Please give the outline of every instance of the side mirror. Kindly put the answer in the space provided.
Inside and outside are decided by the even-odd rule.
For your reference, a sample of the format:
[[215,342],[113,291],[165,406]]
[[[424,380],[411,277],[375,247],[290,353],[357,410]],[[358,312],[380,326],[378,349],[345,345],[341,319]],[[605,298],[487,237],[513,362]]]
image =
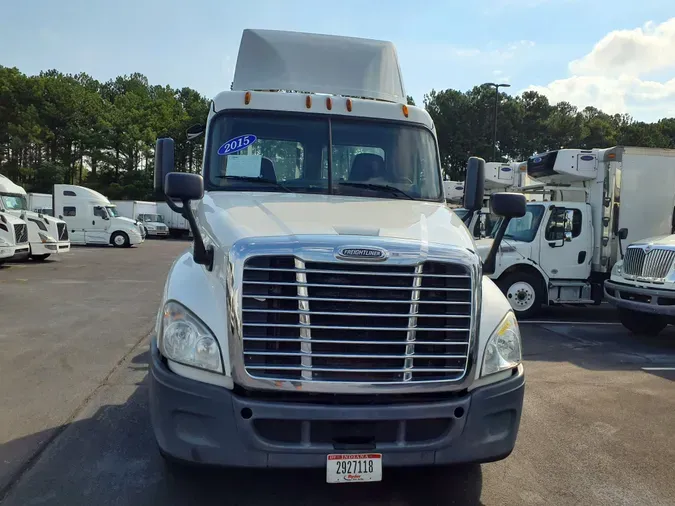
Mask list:
[[156,193],[161,194],[164,190],[163,185],[165,181],[166,175],[174,171],[174,141],[170,138],[161,138],[156,141],[155,155],[154,178],[154,189]]
[[102,215],[102,219],[106,221],[110,221],[108,220],[110,219],[108,215],[104,215],[103,217]]
[[496,267],[496,256],[498,252],[505,233],[511,219],[524,216],[526,212],[526,200],[524,194],[506,192],[494,193],[490,200],[490,205],[492,213],[502,217],[496,234],[490,250],[483,264],[483,274],[494,274]]
[[471,224],[475,212],[481,210],[483,205],[485,169],[485,161],[477,157],[470,157],[467,164],[465,177],[463,201],[463,207],[468,211],[462,219],[467,227]]
[[[190,204],[190,200],[198,200],[202,198],[204,194],[204,188],[202,176],[196,174],[175,172],[167,173],[164,183],[164,187],[165,199],[169,207],[174,211],[180,214],[188,221],[194,240],[193,256],[195,263],[204,265],[209,271],[213,269],[214,250],[213,246],[205,247],[201,233],[198,226]],[[178,206],[173,199],[180,200],[183,206]]]
[[184,203],[193,200],[198,200],[203,197],[204,191],[203,179],[200,175],[189,173],[174,172],[166,175],[164,185],[164,191],[166,196],[172,199],[180,200]]
[[618,234],[617,234],[619,241],[618,240],[620,256],[623,260],[624,257],[623,248],[622,244],[622,240],[626,240],[628,233],[628,229],[626,228],[622,228],[618,230]]
[[476,211],[481,209],[483,205],[485,173],[485,161],[477,157],[470,157],[467,164],[465,177],[463,207],[471,211]]
[[188,128],[186,132],[187,134],[187,141],[191,141],[197,138],[202,135],[205,131],[205,125],[200,124],[196,124]]
[[572,232],[570,231],[565,231],[564,234],[564,241],[567,242],[571,242],[572,238]]

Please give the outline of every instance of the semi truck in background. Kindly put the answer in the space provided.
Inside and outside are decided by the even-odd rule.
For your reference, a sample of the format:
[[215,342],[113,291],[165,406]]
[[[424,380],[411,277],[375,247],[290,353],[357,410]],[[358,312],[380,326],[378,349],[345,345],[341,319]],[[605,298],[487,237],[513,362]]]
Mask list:
[[[158,139],[155,154],[155,184],[166,196],[167,204],[190,223],[194,245],[178,257],[168,273],[151,346],[149,403],[153,429],[160,451],[170,466],[185,461],[202,464],[272,468],[325,468],[327,483],[379,481],[390,467],[495,461],[507,457],[514,447],[523,403],[524,383],[519,326],[505,297],[487,276],[509,220],[526,212],[523,195],[498,193],[491,195],[492,210],[505,217],[483,266],[470,233],[445,203],[435,127],[427,111],[407,104],[395,48],[391,43],[354,38],[264,30],[244,30],[232,87],[213,98],[205,125],[189,129],[189,135],[205,132],[203,176],[173,171],[174,140]],[[471,158],[467,170],[464,207],[474,212],[483,206],[484,160]]]
[[[668,325],[675,325],[675,234],[671,235],[647,238],[628,245],[623,259],[616,262],[612,269],[610,279],[604,283],[606,300],[619,308],[619,318],[624,327],[637,335],[656,336]],[[619,237],[627,235],[627,229],[619,229]]]
[[[646,238],[672,234],[675,221],[675,150],[634,147],[614,147],[603,149],[563,149],[535,155],[527,161],[527,174],[536,184],[519,189],[527,195],[536,195],[543,200],[528,202],[526,216],[511,221],[505,235],[492,277],[506,295],[517,315],[523,318],[534,316],[545,304],[599,304],[603,298],[603,285],[617,263],[629,267],[629,277],[638,275],[639,262],[634,265],[630,262],[642,250],[655,248],[657,243],[639,242]],[[634,243],[625,262],[621,264],[622,247],[621,240],[627,240],[626,244]],[[492,246],[492,239],[478,240],[479,249],[485,256]],[[657,248],[656,259],[666,254],[657,251],[669,248],[664,245]]]
[[5,176],[0,175],[0,209],[6,213],[11,214],[25,222],[27,226],[29,247],[29,256],[36,260],[44,260],[51,255],[66,253],[71,249],[67,227],[63,220],[31,211],[28,204],[27,194],[23,187],[15,184]]
[[36,193],[27,193],[28,205],[29,209],[36,213],[43,214],[50,216],[53,216],[52,203],[52,194]]
[[58,184],[54,186],[52,207],[55,214],[66,222],[70,233],[70,237],[73,244],[110,244],[116,247],[128,247],[142,243],[145,236],[143,228],[134,220],[120,216],[115,206],[103,195],[91,189],[76,185]]
[[29,257],[30,249],[28,238],[28,226],[26,222],[5,211],[0,208],[0,264],[10,259],[15,260]]
[[142,201],[135,201],[115,200],[111,203],[116,206],[118,213],[122,216],[137,221],[144,227],[146,236],[157,237],[167,237],[169,234],[169,229],[164,220],[164,217],[158,213],[158,206],[156,202]]

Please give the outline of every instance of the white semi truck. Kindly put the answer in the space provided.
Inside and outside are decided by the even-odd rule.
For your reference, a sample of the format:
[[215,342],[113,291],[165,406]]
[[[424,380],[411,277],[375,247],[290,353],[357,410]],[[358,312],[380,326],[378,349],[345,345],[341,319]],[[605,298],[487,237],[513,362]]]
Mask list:
[[[473,238],[445,202],[435,127],[426,110],[407,105],[395,49],[391,43],[353,38],[261,30],[244,30],[232,88],[213,98],[205,127],[190,128],[190,135],[205,129],[203,176],[173,171],[173,140],[159,138],[156,149],[156,182],[175,211],[187,218],[194,235],[193,245],[176,259],[167,277],[151,347],[150,408],[154,434],[166,461],[253,467],[324,468],[328,483],[380,480],[390,467],[493,461],[507,457],[514,447],[523,403],[524,381],[518,324],[504,295],[484,274],[493,268],[494,254],[481,263]],[[483,160],[470,158],[464,206],[475,211],[482,206]],[[509,218],[525,213],[525,198],[517,194],[492,194],[492,210]]]
[[128,247],[142,243],[145,236],[142,226],[134,220],[120,216],[115,206],[103,195],[89,188],[75,185],[59,184],[53,186],[53,208],[55,215],[66,221],[70,234],[72,244],[110,244],[116,247]]
[[28,226],[26,222],[5,211],[0,208],[0,264],[10,259],[15,260],[29,257],[30,249],[28,241]]
[[[612,270],[610,279],[604,282],[605,296],[608,301],[619,308],[619,319],[624,326],[636,335],[656,336],[668,325],[675,325],[675,234],[666,236],[653,237],[640,240],[628,246],[623,259],[616,262]],[[628,230],[620,229],[620,236],[627,235]],[[674,212],[672,228],[675,229],[675,214]]]
[[115,205],[120,215],[139,222],[144,228],[146,236],[157,237],[167,237],[169,234],[169,229],[162,215],[158,213],[158,207],[157,202],[143,201],[134,201],[116,200],[111,203]]
[[[527,174],[537,185],[520,190],[545,197],[545,201],[528,202],[526,216],[510,222],[497,260],[495,272],[491,275],[506,295],[519,318],[534,316],[544,304],[599,304],[603,297],[603,285],[620,256],[619,229],[627,228],[627,244],[649,237],[671,234],[673,227],[673,214],[675,203],[675,150],[629,147],[614,147],[605,149],[564,149],[536,155],[528,160]],[[492,239],[477,241],[484,256],[490,250]]]
[[67,253],[70,249],[70,244],[68,232],[65,222],[47,215],[33,212],[29,209],[27,194],[23,187],[17,185],[4,176],[0,175],[0,209],[24,221],[28,227],[29,255],[33,259],[43,261],[51,255]]

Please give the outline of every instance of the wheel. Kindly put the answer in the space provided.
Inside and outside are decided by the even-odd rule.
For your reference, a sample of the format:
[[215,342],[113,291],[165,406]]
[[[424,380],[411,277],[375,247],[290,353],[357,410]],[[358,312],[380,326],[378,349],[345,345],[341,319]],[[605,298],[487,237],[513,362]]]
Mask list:
[[111,238],[111,242],[114,247],[130,247],[130,242],[129,238],[127,234],[123,232],[115,232]]
[[47,259],[50,255],[51,254],[42,254],[38,255],[31,255],[31,258],[37,261],[43,261]]
[[620,321],[624,327],[636,335],[653,337],[658,335],[667,325],[667,320],[662,316],[643,313],[628,309],[621,308],[619,311],[619,317]]
[[533,317],[540,311],[544,296],[541,280],[531,274],[524,272],[514,272],[506,276],[498,281],[498,285],[507,298],[515,314],[518,319],[525,319]]

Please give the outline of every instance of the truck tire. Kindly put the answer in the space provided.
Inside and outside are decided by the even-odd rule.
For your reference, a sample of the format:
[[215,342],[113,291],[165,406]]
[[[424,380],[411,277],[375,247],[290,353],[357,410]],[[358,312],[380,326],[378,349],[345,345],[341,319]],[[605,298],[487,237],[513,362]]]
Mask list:
[[499,279],[497,283],[511,305],[517,319],[525,319],[530,318],[538,314],[544,299],[544,295],[541,280],[529,273],[525,272],[513,272]]
[[621,324],[635,335],[653,337],[657,336],[668,324],[665,318],[661,316],[638,312],[628,309],[621,308],[619,311],[619,317]]
[[31,255],[31,258],[37,261],[43,261],[47,259],[50,255],[51,254],[42,254],[38,255]]
[[123,232],[115,232],[111,237],[111,244],[115,247],[130,247],[130,242],[129,238],[127,234]]

